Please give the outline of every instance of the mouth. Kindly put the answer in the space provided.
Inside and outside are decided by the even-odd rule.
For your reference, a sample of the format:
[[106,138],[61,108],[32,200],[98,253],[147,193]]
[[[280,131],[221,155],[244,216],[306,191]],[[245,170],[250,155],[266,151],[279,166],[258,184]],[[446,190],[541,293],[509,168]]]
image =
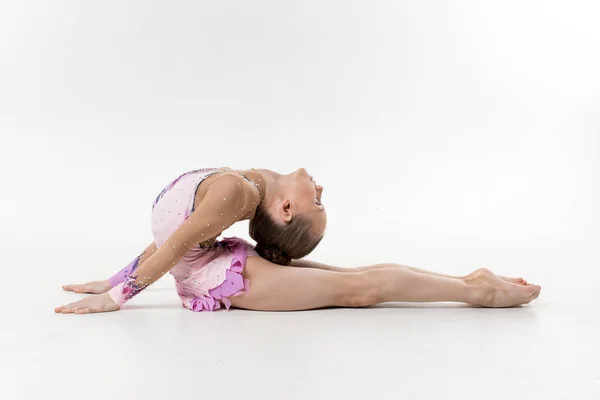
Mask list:
[[316,181],[315,181],[313,176],[311,174],[310,178],[310,182],[311,180],[314,184],[315,189],[317,189],[319,185],[317,185]]

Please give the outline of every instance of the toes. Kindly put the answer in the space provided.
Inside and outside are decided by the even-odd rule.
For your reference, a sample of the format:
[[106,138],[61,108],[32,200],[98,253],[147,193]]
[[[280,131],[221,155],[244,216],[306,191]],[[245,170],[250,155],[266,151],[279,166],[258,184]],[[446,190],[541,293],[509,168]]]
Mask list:
[[526,304],[532,301],[535,297],[536,293],[536,289],[532,286],[525,286],[520,284],[516,284],[515,286],[515,290],[519,293],[518,298],[519,296],[521,300],[516,304]]
[[541,287],[537,285],[528,285],[527,287],[531,292],[530,298],[529,301],[531,301],[539,297],[540,291],[541,291]]
[[507,282],[512,283],[518,285],[524,285],[524,281],[523,279],[519,277],[517,278],[501,276],[499,276],[497,277]]
[[517,284],[515,285],[527,286],[528,284],[526,280],[521,277],[515,277],[517,278],[512,277],[498,276],[498,278],[499,278],[510,283]]
[[529,299],[529,302],[535,300],[539,295],[539,293],[536,289],[532,294]]
[[518,277],[514,279],[514,281],[517,285],[518,284],[526,286],[527,283],[526,282],[522,277]]
[[537,287],[534,285],[529,285],[525,287],[529,290],[529,292],[533,294],[537,291]]

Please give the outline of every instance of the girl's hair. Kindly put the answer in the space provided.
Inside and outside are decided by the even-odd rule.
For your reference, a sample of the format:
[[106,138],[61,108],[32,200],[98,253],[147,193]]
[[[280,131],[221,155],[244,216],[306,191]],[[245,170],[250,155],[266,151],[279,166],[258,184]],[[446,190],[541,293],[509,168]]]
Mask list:
[[292,259],[299,259],[311,253],[321,241],[324,235],[315,235],[312,231],[312,224],[310,220],[303,215],[294,215],[291,221],[283,225],[276,223],[264,207],[264,202],[260,202],[255,212],[254,218],[250,220],[249,229],[249,234],[252,239],[256,241],[255,251],[262,257],[274,263],[281,265],[290,265]]

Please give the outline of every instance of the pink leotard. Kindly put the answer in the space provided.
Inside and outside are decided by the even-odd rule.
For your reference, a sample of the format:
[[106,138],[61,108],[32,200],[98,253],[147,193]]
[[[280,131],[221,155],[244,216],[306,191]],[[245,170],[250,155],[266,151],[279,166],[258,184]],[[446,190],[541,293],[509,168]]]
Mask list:
[[[121,306],[167,271],[174,277],[177,291],[185,307],[195,311],[212,311],[220,308],[222,303],[228,310],[231,304],[229,297],[241,295],[249,289],[249,282],[241,275],[249,255],[259,256],[253,247],[242,238],[232,237],[216,240],[218,233],[238,220],[250,209],[248,197],[256,199],[257,193],[264,194],[264,182],[256,171],[258,184],[241,174],[219,177],[211,185],[197,210],[194,209],[194,202],[198,188],[204,179],[224,169],[208,168],[187,172],[178,177],[162,190],[153,203],[151,223],[157,251],[139,265],[142,253],[109,279],[113,288],[108,292],[114,302]],[[226,199],[235,195],[237,200]]]

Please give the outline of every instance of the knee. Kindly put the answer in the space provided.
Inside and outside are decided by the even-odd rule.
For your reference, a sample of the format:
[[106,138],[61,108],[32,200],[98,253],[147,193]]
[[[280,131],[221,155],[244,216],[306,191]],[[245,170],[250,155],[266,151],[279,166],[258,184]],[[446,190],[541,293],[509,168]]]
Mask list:
[[344,307],[365,307],[374,305],[380,302],[380,285],[379,285],[375,275],[370,271],[363,271],[361,272],[343,273],[344,276],[341,277],[343,280],[338,298],[337,305]]

